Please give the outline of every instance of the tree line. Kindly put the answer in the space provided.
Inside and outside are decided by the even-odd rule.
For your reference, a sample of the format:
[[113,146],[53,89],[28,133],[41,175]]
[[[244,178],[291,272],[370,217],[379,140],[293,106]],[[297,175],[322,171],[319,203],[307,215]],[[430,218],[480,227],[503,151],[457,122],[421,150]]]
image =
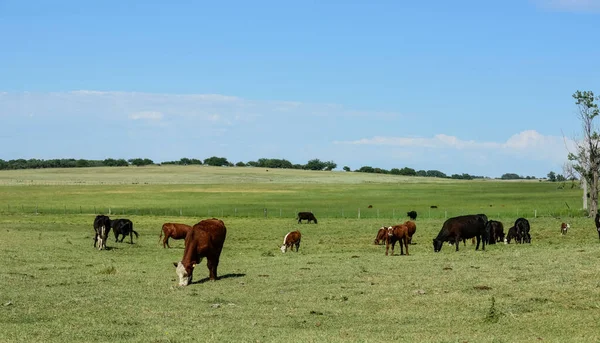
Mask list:
[[[102,160],[74,159],[52,159],[48,160],[38,159],[17,159],[7,161],[0,159],[0,170],[56,168],[108,167],[130,166],[167,165],[199,165],[237,167],[250,167],[292,169],[322,171],[330,171],[338,167],[334,161],[322,161],[318,159],[311,159],[305,164],[295,164],[285,159],[261,158],[255,161],[231,163],[226,157],[213,156],[203,160],[192,158],[182,158],[176,161],[167,161],[156,163],[152,160],[147,158],[117,159],[110,158]],[[477,176],[466,173],[448,175],[438,170],[416,170],[410,167],[386,169],[368,166],[364,166],[354,170],[354,172],[429,177],[445,178],[465,180],[480,179],[486,178],[483,176]],[[525,178],[515,174],[503,174],[502,179],[536,179],[529,176]],[[347,172],[353,171],[347,166],[341,168]]]

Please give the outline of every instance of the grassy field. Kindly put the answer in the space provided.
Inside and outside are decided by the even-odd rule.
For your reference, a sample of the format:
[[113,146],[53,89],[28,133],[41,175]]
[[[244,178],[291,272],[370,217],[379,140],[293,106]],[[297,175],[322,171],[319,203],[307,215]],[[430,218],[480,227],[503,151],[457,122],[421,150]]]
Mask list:
[[[600,242],[592,220],[577,215],[580,191],[548,183],[476,181],[459,182],[349,173],[315,173],[299,171],[269,171],[269,177],[251,168],[169,167],[165,176],[156,168],[91,169],[0,173],[0,205],[13,207],[0,212],[0,342],[381,342],[599,342],[600,309]],[[192,224],[208,216],[203,213],[163,215],[160,210],[188,205],[190,210],[222,207],[261,208],[285,208],[285,216],[240,215],[223,216],[228,232],[216,282],[205,281],[208,274],[204,261],[194,273],[194,285],[177,288],[174,262],[182,259],[183,242],[174,240],[172,249],[163,249],[157,240],[162,222],[173,221]],[[434,254],[431,242],[443,223],[444,212],[477,211],[502,220],[506,228],[517,218],[517,210],[546,208],[549,215],[525,215],[531,222],[532,245],[493,245],[479,252],[469,243],[458,252],[448,246]],[[88,207],[156,208],[154,215],[127,213],[140,235],[135,244],[108,242],[109,251],[96,251],[92,246],[94,213],[64,213],[55,207],[80,205]],[[401,215],[411,208],[420,212],[410,256],[384,256],[384,247],[371,244],[379,227],[405,220]],[[292,210],[310,207],[317,213],[334,207],[367,209],[368,203],[381,210],[379,218],[362,214],[361,219],[319,215],[319,224],[296,224]],[[282,254],[278,249],[286,232],[298,228],[304,236],[299,251]],[[20,204],[38,206],[39,215],[15,209]],[[559,234],[560,221],[569,221],[572,230],[564,237]],[[439,205],[437,215],[426,216],[429,204]],[[573,213],[564,211],[565,201],[573,207]],[[397,217],[382,216],[395,208]],[[137,185],[122,181],[137,178]],[[9,181],[18,174],[20,182]]]

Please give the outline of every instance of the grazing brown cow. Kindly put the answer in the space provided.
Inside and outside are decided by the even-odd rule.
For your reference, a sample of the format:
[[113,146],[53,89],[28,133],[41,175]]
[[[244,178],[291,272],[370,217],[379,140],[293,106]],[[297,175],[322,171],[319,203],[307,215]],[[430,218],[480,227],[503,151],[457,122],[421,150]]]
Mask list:
[[226,236],[226,228],[223,221],[214,218],[201,221],[192,227],[185,239],[185,247],[182,260],[174,264],[176,268],[176,272],[179,278],[179,286],[185,286],[191,283],[192,279],[193,271],[196,265],[200,263],[203,257],[206,257],[210,280],[217,280],[217,269],[221,253]]
[[415,223],[412,221],[407,221],[403,224],[408,227],[408,233],[409,237],[408,244],[412,244],[412,237],[416,231],[416,223]]
[[561,223],[561,234],[563,235],[567,234],[567,232],[570,227],[571,226],[567,223],[563,223],[565,222]]
[[[176,240],[181,239],[185,239],[186,235],[190,231],[192,227],[188,225],[184,224],[176,223],[164,223],[162,227],[162,231],[159,237],[159,243],[162,238],[163,240],[163,248],[170,247],[168,243],[169,238],[172,238]],[[164,239],[163,237],[164,234]]]
[[374,244],[379,245],[386,242],[387,232],[387,228],[385,227],[381,227],[378,231],[376,238],[374,241]]
[[386,244],[386,251],[385,255],[388,256],[388,250],[391,243],[392,251],[391,255],[394,255],[394,247],[396,242],[400,241],[399,245],[401,250],[401,255],[404,255],[403,244],[406,249],[406,255],[409,255],[408,248],[408,243],[409,239],[408,228],[406,225],[402,224],[401,225],[391,226],[387,228],[388,234],[388,238]]
[[296,252],[298,252],[299,247],[301,240],[301,234],[297,229],[296,231],[290,232],[285,235],[283,242],[283,244],[280,249],[284,254],[287,250],[289,248],[293,251],[294,244],[296,247]]

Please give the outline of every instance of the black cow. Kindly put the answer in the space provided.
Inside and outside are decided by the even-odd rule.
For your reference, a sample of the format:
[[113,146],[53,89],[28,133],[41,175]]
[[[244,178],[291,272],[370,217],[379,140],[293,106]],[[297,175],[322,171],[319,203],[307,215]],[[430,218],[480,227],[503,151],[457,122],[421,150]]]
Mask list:
[[113,230],[116,242],[119,242],[119,235],[122,235],[120,242],[123,242],[124,238],[128,235],[130,236],[130,243],[133,244],[133,233],[138,239],[138,234],[133,228],[133,223],[128,219],[117,219],[115,220],[111,220],[111,226]]
[[505,237],[503,229],[503,225],[500,221],[491,220],[487,222],[486,227],[486,234],[488,238],[488,240],[487,244],[497,244],[495,243],[500,242],[504,241],[504,237]]
[[518,218],[515,222],[515,226],[517,230],[517,236],[521,244],[522,243],[531,243],[530,229],[530,225],[527,219],[523,218]]
[[93,246],[96,247],[98,244],[98,249],[101,250],[106,248],[106,243],[111,227],[111,221],[109,217],[104,215],[98,215],[95,219],[93,224],[95,232],[94,242]]
[[595,217],[595,225],[597,229],[599,236],[599,240],[600,238],[600,213],[597,213]]
[[407,216],[412,220],[416,220],[417,216],[417,212],[413,210],[414,211],[411,211],[407,212]]
[[299,212],[297,217],[298,221],[298,223],[301,223],[302,220],[307,220],[308,224],[309,223],[313,220],[315,224],[317,224],[317,220],[313,213],[311,212]]
[[465,239],[475,237],[477,241],[476,250],[479,250],[480,241],[482,244],[482,250],[485,250],[485,239],[486,235],[485,231],[486,223],[485,219],[480,215],[465,215],[456,217],[450,218],[444,222],[443,226],[438,235],[435,239],[433,239],[434,252],[438,252],[441,250],[444,241],[454,241],[457,252],[459,249],[459,243],[461,239]]
[[520,242],[520,238],[518,234],[517,228],[515,226],[511,226],[513,227],[509,228],[506,236],[504,240],[505,244],[510,244],[511,240],[515,240],[516,244]]

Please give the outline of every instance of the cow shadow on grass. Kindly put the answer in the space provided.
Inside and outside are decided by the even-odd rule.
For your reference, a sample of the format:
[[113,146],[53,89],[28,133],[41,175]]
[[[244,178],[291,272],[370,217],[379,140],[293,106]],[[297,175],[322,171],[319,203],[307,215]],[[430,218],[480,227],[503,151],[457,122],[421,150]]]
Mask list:
[[[220,280],[230,278],[235,278],[242,277],[246,276],[246,274],[240,273],[229,273],[231,274],[226,274],[219,277],[218,276],[218,280]],[[191,283],[192,284],[202,284],[207,282],[211,280],[207,277]]]

